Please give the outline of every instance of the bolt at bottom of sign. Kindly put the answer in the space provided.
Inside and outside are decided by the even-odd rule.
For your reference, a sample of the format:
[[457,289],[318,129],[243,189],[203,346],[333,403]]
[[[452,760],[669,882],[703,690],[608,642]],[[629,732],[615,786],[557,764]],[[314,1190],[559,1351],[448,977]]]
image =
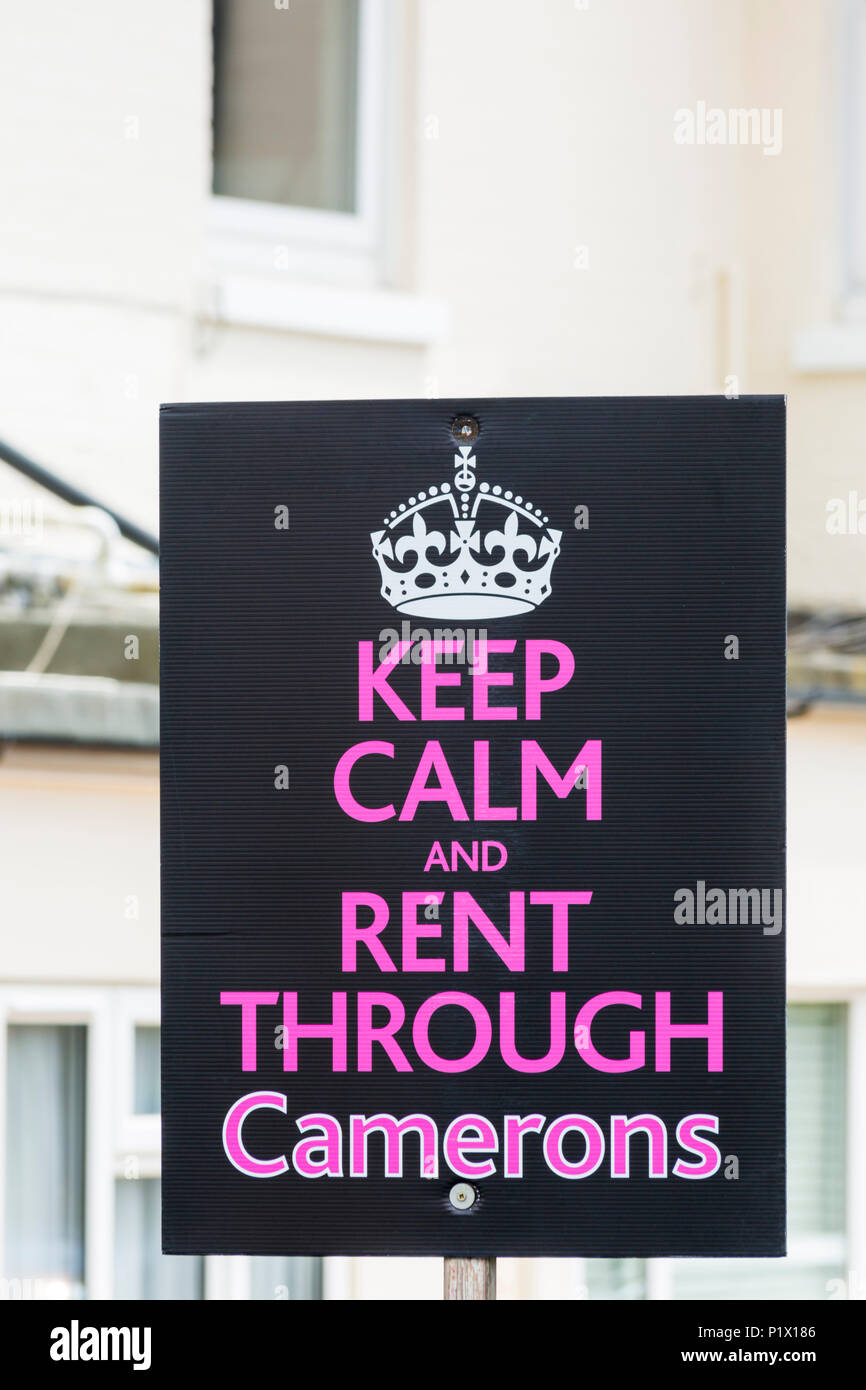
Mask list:
[[454,1184],[449,1193],[449,1200],[454,1208],[460,1210],[467,1210],[473,1206],[477,1199],[477,1193],[474,1187],[467,1183]]

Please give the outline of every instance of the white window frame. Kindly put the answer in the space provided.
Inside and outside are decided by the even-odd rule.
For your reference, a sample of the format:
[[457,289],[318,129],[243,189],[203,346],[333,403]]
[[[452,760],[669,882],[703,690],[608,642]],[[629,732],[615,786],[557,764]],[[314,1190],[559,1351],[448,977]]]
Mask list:
[[859,323],[866,323],[866,0],[842,0],[841,28],[842,36],[840,109],[842,186],[838,198],[841,226],[840,280],[839,289],[841,314],[846,320]]
[[[86,1299],[114,1299],[115,1187],[126,1176],[128,1160],[135,1159],[138,1178],[159,1178],[161,1167],[161,1116],[134,1114],[134,1049],[136,1025],[157,1026],[161,1020],[158,987],[21,986],[0,986],[0,1198],[5,1194],[7,1037],[8,1024],[84,1025],[87,1029],[86,1060],[84,1283]],[[204,1256],[204,1300],[245,1300],[251,1296],[251,1263],[247,1256]],[[323,1298],[344,1297],[348,1261],[323,1261]],[[0,1199],[0,1277],[6,1276],[3,1268],[5,1203]]]
[[123,1177],[125,1156],[134,1156],[139,1160],[142,1177],[158,1177],[160,1172],[161,1138],[161,1118],[159,1114],[136,1114],[134,1106],[135,1058],[135,1031],[138,1026],[160,1026],[159,996],[154,989],[122,989],[114,992],[113,1037],[116,1098],[114,1151],[116,1177]]
[[[112,1039],[109,990],[73,987],[25,986],[0,990],[0,1191],[5,1192],[6,1038],[8,1024],[65,1024],[87,1026],[86,1065],[84,1284],[88,1299],[112,1298],[114,1249],[113,1156],[112,1111],[113,1092]],[[0,1253],[5,1249],[3,1228],[4,1211],[0,1209]]]
[[[837,0],[828,12],[831,35],[829,61],[824,64],[823,81],[828,94],[829,119],[826,130],[824,163],[839,170],[838,183],[830,189],[828,223],[822,230],[828,239],[823,295],[826,303],[822,319],[803,328],[793,337],[792,364],[797,372],[810,374],[866,371],[866,262],[863,249],[857,250],[858,237],[866,237],[866,96],[866,0]],[[826,201],[824,186],[820,188],[820,202]],[[864,113],[858,130],[858,110]]]
[[387,161],[385,144],[387,92],[386,55],[388,28],[386,21],[387,0],[359,0],[358,69],[358,97],[355,160],[357,209],[353,212],[314,210],[212,194],[207,218],[213,258],[227,268],[271,273],[278,268],[302,279],[361,285],[376,285],[383,275],[383,225]]
[[210,194],[206,214],[206,285],[203,290],[202,316],[218,322],[364,341],[425,347],[440,341],[447,333],[448,317],[444,304],[399,287],[406,250],[401,213],[405,196],[403,133],[413,94],[402,72],[410,66],[410,29],[404,0],[359,0],[359,69],[356,144],[357,210],[350,214],[271,204]]

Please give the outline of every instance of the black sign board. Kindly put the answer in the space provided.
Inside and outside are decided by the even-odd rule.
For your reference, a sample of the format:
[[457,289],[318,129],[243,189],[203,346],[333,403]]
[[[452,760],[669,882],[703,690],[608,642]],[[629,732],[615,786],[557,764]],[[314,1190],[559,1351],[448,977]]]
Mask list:
[[163,1247],[171,1253],[543,1255],[778,1255],[784,1252],[784,401],[778,397],[655,399],[519,399],[172,405],[162,408]]

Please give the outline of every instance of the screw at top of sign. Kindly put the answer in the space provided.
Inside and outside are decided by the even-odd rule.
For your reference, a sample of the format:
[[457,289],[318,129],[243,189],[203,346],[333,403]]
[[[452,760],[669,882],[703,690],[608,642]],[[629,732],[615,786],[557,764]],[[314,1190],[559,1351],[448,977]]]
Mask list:
[[460,415],[455,418],[451,428],[452,436],[456,442],[463,444],[472,444],[477,438],[480,431],[479,422],[471,415]]

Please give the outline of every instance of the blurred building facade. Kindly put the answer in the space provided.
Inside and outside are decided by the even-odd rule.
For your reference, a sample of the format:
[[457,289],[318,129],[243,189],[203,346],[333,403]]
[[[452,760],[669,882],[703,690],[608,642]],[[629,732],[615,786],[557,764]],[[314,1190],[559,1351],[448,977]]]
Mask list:
[[[786,391],[789,398],[789,588],[802,639],[792,679],[796,716],[789,721],[790,1255],[784,1262],[501,1261],[503,1297],[862,1297],[866,1286],[866,960],[861,883],[866,743],[861,617],[866,610],[866,0],[548,0],[534,8],[507,0],[189,0],[145,6],[49,1],[0,16],[0,304],[0,436],[154,532],[157,514],[157,405],[163,400]],[[0,799],[4,924],[0,949],[0,1174],[4,1290],[126,1297],[438,1297],[439,1261],[168,1260],[158,1254],[158,846],[155,567],[98,513],[68,507],[0,464]],[[715,110],[730,114],[725,140],[711,138]]]

